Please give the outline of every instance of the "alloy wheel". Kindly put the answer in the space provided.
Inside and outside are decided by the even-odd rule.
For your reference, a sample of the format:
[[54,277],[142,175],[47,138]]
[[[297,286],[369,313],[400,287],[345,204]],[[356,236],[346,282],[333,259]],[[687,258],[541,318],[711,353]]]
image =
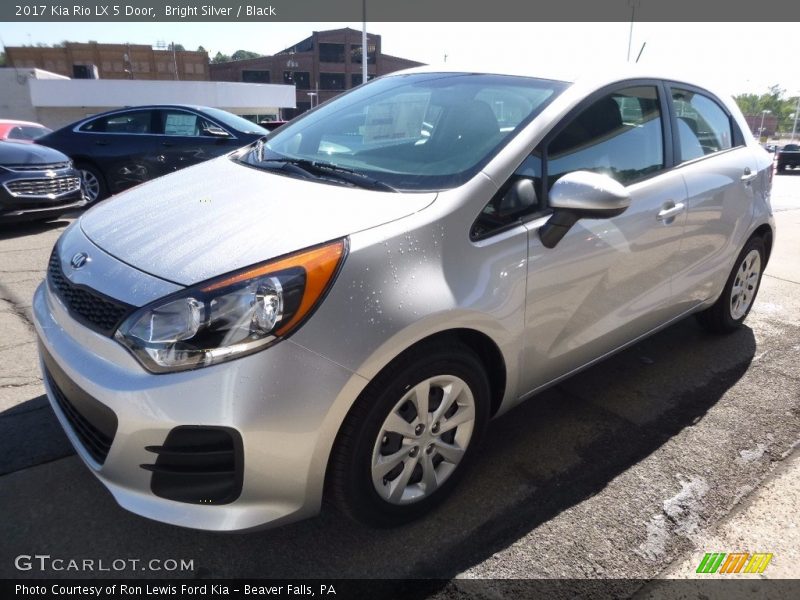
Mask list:
[[731,289],[730,300],[730,314],[732,319],[737,320],[741,319],[748,311],[753,301],[758,284],[761,271],[761,260],[760,253],[754,249],[749,252],[742,261],[738,269]]
[[93,172],[86,170],[81,170],[85,193],[90,204],[95,202],[98,198],[100,193],[100,182]]
[[442,375],[428,378],[409,389],[391,410],[381,426],[372,454],[371,475],[375,489],[384,500],[392,504],[411,504],[427,498],[439,488],[456,469],[463,458],[472,437],[476,416],[474,395],[465,381],[453,375]]

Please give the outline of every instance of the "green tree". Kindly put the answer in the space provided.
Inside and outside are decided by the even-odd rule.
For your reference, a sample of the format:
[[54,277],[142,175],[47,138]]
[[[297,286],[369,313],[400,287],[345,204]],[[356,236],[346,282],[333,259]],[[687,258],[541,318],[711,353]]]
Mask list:
[[777,118],[777,131],[782,132],[792,131],[793,117],[797,104],[797,96],[785,98],[786,90],[777,84],[769,87],[767,92],[760,95],[750,93],[736,95],[734,99],[739,107],[745,115],[758,116],[765,110]]
[[240,50],[235,51],[231,57],[232,60],[242,60],[260,57],[264,55],[254,52],[240,49]]
[[218,51],[216,55],[211,59],[211,63],[218,63],[227,62],[231,60],[231,57]]

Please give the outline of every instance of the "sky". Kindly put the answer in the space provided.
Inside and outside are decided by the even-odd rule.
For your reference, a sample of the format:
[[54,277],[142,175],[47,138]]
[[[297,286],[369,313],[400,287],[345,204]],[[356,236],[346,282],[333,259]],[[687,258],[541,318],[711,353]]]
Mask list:
[[[627,60],[631,23],[381,23],[368,23],[368,32],[382,35],[383,52],[431,64],[441,64],[447,54],[447,63],[468,64],[475,68],[488,70],[508,68],[536,75],[555,71],[574,76],[608,66],[624,65]],[[687,76],[703,85],[728,93],[765,93],[770,85],[779,84],[789,97],[800,93],[800,70],[779,58],[796,55],[797,23],[634,23],[631,39],[631,62],[645,45],[638,64]],[[190,23],[0,23],[0,43],[10,46],[63,41],[154,44],[159,41],[180,43],[189,50],[203,45],[212,57],[219,51],[229,55],[239,48],[271,55],[307,37],[311,32],[348,26],[360,30],[362,23]]]

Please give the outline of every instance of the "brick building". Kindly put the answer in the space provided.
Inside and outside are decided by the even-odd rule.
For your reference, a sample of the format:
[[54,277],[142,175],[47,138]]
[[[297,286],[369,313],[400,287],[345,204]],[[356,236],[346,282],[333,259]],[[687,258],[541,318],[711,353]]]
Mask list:
[[[289,119],[309,109],[313,102],[314,106],[362,83],[362,32],[351,28],[318,32],[275,55],[210,65],[210,79],[214,81],[293,84],[296,88],[296,109],[284,111],[283,118]],[[368,79],[395,71],[421,65],[422,63],[381,53],[381,35],[367,34],[368,65]]]
[[61,47],[40,47],[34,46],[6,47],[7,66],[18,68],[35,68],[77,79],[117,79],[205,81],[209,80],[209,61],[207,52],[155,49],[148,45],[132,44],[78,43],[67,42]]
[[757,137],[761,136],[768,137],[775,135],[778,127],[778,120],[776,116],[772,114],[767,114],[763,115],[763,131],[760,131],[762,124],[762,114],[754,115],[744,115],[752,134]]

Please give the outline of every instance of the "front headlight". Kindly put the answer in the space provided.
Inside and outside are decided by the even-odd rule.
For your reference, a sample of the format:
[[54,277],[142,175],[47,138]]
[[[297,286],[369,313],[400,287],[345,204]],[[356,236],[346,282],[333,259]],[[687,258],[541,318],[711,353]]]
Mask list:
[[157,373],[169,372],[207,366],[240,357],[262,349],[285,337],[297,328],[312,312],[329,288],[346,252],[346,240],[338,240],[232,273],[197,285],[143,307],[125,320],[115,334],[115,339],[128,348],[147,370]]

